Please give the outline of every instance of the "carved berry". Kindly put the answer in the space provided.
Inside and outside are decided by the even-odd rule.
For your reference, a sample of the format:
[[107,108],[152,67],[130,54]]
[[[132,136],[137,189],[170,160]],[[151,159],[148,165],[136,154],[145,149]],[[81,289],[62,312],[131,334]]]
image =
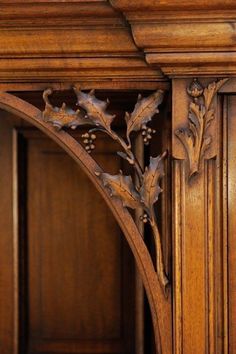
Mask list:
[[96,139],[96,135],[93,133],[89,132],[82,134],[83,142],[85,145],[85,150],[89,153],[90,153],[95,149],[95,145],[94,143]]
[[147,125],[142,125],[142,132],[141,132],[143,139],[143,141],[145,145],[149,145],[149,143],[152,138],[152,133],[153,135],[156,131],[156,130],[146,126]]
[[148,216],[145,212],[141,217],[140,215],[140,219],[143,223],[147,223],[149,220]]

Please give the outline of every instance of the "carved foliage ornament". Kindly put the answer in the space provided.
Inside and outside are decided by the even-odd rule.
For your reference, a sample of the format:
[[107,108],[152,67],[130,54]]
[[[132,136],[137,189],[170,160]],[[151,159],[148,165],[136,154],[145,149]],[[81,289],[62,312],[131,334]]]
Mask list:
[[193,176],[199,173],[204,155],[206,151],[210,146],[212,141],[212,137],[206,133],[211,123],[215,117],[215,110],[212,104],[214,97],[218,91],[225,83],[229,79],[222,79],[218,81],[210,83],[207,87],[203,88],[197,79],[194,79],[187,91],[192,100],[189,106],[188,127],[177,129],[175,133],[176,135],[184,146],[188,157],[189,165],[189,179]]
[[132,176],[125,176],[121,170],[116,176],[101,172],[96,172],[97,177],[100,178],[103,184],[108,190],[111,196],[120,199],[124,207],[135,209],[141,207],[144,211],[142,218],[143,222],[149,222],[152,229],[156,247],[156,269],[159,281],[165,293],[168,285],[168,280],[165,273],[160,234],[157,225],[156,217],[154,207],[162,190],[160,186],[160,181],[164,174],[163,169],[163,163],[166,153],[156,157],[150,157],[149,165],[143,170],[132,149],[132,144],[130,136],[132,132],[140,132],[143,138],[144,144],[148,144],[152,136],[155,131],[146,125],[158,111],[158,107],[163,99],[163,91],[159,90],[144,99],[139,94],[137,102],[132,113],[125,113],[126,129],[126,140],[113,130],[111,126],[115,116],[106,111],[109,101],[104,102],[96,98],[93,90],[89,93],[85,93],[74,87],[74,91],[77,97],[77,105],[80,108],[75,111],[69,108],[63,103],[62,107],[53,107],[47,97],[53,92],[49,89],[45,90],[43,96],[45,103],[45,109],[43,113],[43,119],[52,124],[55,128],[59,130],[64,127],[68,127],[74,129],[81,125],[92,125],[92,128],[82,136],[86,151],[90,154],[95,147],[96,134],[94,133],[98,130],[107,134],[120,145],[121,151],[117,151],[117,154],[131,165],[138,182],[134,183]]

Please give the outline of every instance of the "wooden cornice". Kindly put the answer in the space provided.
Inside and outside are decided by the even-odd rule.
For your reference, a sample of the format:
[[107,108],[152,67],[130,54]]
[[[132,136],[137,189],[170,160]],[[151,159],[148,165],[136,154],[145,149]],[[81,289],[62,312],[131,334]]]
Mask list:
[[142,83],[162,81],[170,77],[201,76],[236,76],[236,2],[232,0],[214,0],[210,1],[196,0],[193,4],[188,1],[171,0],[167,1],[141,0],[83,0],[75,0],[67,2],[60,0],[42,0],[35,2],[27,0],[18,0],[12,1],[0,0],[0,82],[59,82],[63,83],[76,82],[138,82]]
[[105,0],[79,0],[66,2],[59,0],[48,1],[42,0],[35,2],[24,0],[7,1],[0,0],[0,82],[86,82],[91,81],[95,82],[112,81],[154,81],[163,80],[163,75],[159,69],[150,67],[145,60],[142,52],[137,47],[133,39],[130,27],[123,14],[115,9]]
[[122,0],[111,0],[112,5],[123,13],[132,28],[133,37],[136,44],[144,53],[147,63],[154,68],[160,68],[164,74],[170,77],[197,76],[206,76],[213,75],[217,76],[236,75],[236,2],[232,0],[221,1],[215,0],[209,1],[197,0],[192,3],[188,1],[171,0],[167,1],[162,1],[138,0],[134,1]]

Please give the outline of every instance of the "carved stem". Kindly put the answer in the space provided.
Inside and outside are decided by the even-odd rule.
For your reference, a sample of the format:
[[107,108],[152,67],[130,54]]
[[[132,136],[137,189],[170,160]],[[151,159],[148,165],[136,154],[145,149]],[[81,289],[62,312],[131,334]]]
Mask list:
[[133,166],[136,174],[138,178],[139,184],[141,186],[143,178],[143,172],[142,167],[141,167],[139,162],[135,157],[132,151],[121,137],[113,131],[112,130],[110,131],[105,130],[105,132],[109,135],[120,144],[123,149],[126,153],[129,158],[133,161]]
[[167,286],[169,282],[165,272],[164,265],[162,248],[160,234],[157,225],[156,215],[155,214],[154,207],[152,207],[150,211],[150,219],[149,221],[153,232],[155,244],[156,252],[156,270],[161,284],[164,290],[165,295],[167,296]]

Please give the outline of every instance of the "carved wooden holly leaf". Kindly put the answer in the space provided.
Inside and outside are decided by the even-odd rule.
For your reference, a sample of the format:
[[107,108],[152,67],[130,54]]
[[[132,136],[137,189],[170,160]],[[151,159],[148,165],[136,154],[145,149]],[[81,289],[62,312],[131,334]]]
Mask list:
[[162,191],[161,187],[160,186],[160,181],[161,179],[164,175],[164,169],[163,160],[166,155],[166,151],[165,153],[154,158],[155,157],[150,157],[150,163],[148,167],[146,167],[143,177],[143,183],[140,190],[141,200],[147,209],[151,209],[153,205],[158,199],[159,195]]
[[91,120],[85,119],[84,115],[79,109],[75,111],[67,106],[64,102],[61,107],[53,107],[49,100],[48,96],[52,94],[52,90],[50,88],[46,90],[45,90],[43,94],[43,98],[45,102],[45,108],[43,112],[43,117],[44,121],[51,123],[55,128],[59,130],[64,127],[69,127],[67,128],[75,129],[80,125],[91,124]]
[[126,176],[121,173],[117,175],[111,175],[107,173],[96,173],[96,174],[102,181],[104,186],[105,186],[109,189],[111,197],[112,196],[114,196],[118,198],[122,201],[123,206],[128,207],[134,209],[140,207],[140,198],[138,193],[134,186],[131,176]]
[[47,122],[51,123],[53,126],[59,130],[63,127],[67,127],[70,128],[75,129],[80,125],[90,124],[89,123],[89,121],[84,119],[85,118],[81,115],[79,110],[75,111],[67,107],[63,104],[62,107],[53,107],[53,109],[50,107],[45,107],[45,109],[43,113],[43,119]]
[[126,117],[125,117],[127,125],[127,138],[130,145],[130,133],[133,131],[137,131],[141,130],[142,125],[147,123],[151,120],[155,113],[158,113],[158,107],[161,103],[163,99],[163,92],[162,90],[158,90],[146,98],[141,98],[141,96],[138,97],[138,100],[134,108],[134,110],[131,114],[127,113],[126,112]]
[[76,94],[78,99],[77,104],[85,110],[88,118],[93,121],[95,125],[99,126],[109,131],[111,130],[111,124],[115,116],[110,114],[106,112],[106,108],[107,108],[109,102],[107,101],[102,101],[98,99],[94,96],[94,92],[93,90],[89,93],[85,93],[81,91],[76,88],[74,88],[74,90]]

